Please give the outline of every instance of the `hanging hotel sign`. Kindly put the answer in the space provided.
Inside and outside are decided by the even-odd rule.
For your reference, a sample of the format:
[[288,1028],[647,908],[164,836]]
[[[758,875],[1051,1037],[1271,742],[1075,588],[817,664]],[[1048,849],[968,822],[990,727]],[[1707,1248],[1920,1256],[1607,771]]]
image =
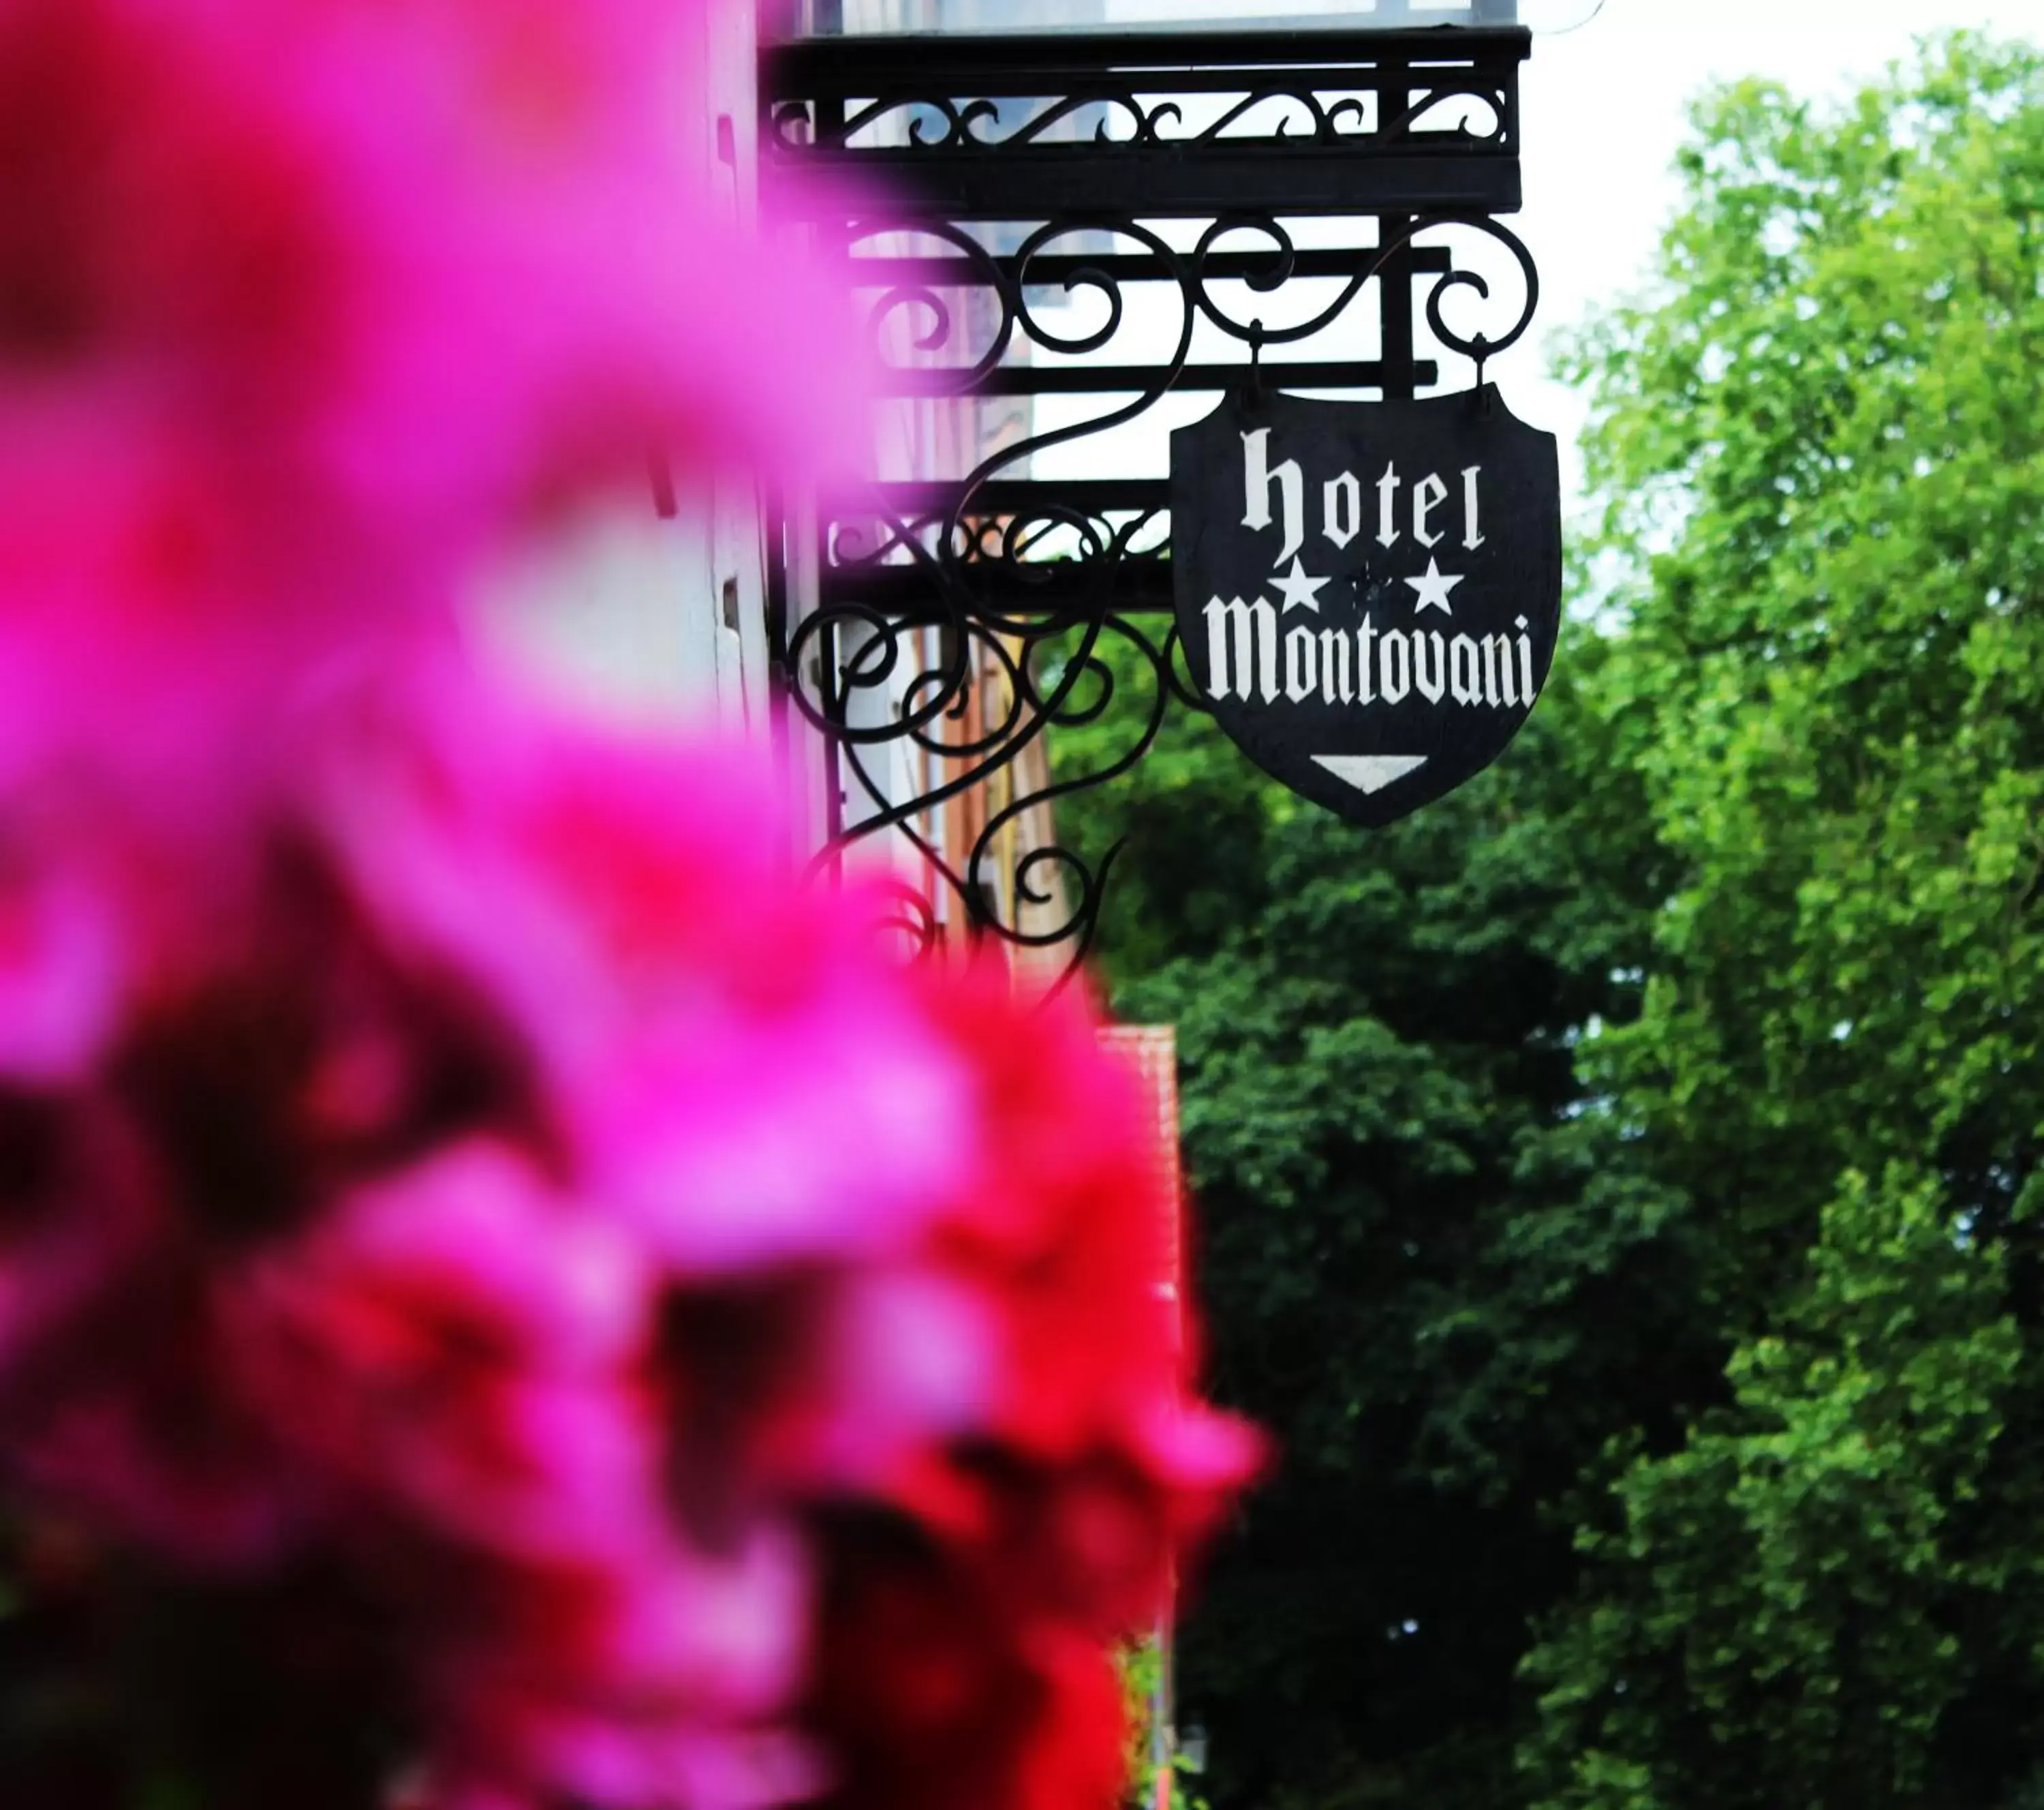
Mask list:
[[1558,464],[1555,438],[1518,421],[1490,388],[1403,402],[1331,402],[1272,394],[1231,398],[1205,420],[1172,434],[1170,488],[1175,613],[1188,663],[1221,726],[1251,759],[1288,787],[1359,824],[1381,827],[1457,788],[1496,759],[1523,724],[1545,684],[1556,648],[1562,590]]

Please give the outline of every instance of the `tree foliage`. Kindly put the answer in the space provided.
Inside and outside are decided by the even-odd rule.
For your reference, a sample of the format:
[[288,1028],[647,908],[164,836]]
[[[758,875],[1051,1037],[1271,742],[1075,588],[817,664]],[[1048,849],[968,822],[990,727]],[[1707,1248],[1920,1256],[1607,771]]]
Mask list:
[[[1178,1025],[1184,1070],[1185,1148],[1202,1204],[1199,1272],[1212,1324],[1217,1387],[1277,1428],[1288,1460],[1208,1578],[1181,1655],[1186,1703],[1215,1727],[1216,1802],[1341,1801],[1424,1787],[1440,1805],[1507,1801],[1512,1788],[1508,1710],[1528,1617],[1551,1602],[1573,1572],[1568,1531],[1544,1516],[1619,1425],[1673,1428],[1665,1406],[1716,1384],[1716,1353],[1665,1332],[1692,1324],[1681,1197],[1633,1162],[1618,1120],[1591,1108],[1576,1061],[1585,1026],[1635,1014],[1655,878],[1642,805],[1587,786],[1600,751],[1537,719],[1519,753],[1452,801],[1370,842],[1257,781],[1206,724],[1185,724],[1079,828],[1095,842],[1126,832],[1108,949],[1123,1014]],[[1574,796],[1610,818],[1600,835],[1558,833]],[[1068,737],[1068,766],[1093,747]]]
[[[1201,1270],[1220,1389],[1278,1428],[1289,1464],[1217,1562],[1185,1653],[1186,1689],[1214,1728],[1217,1805],[1424,1805],[1426,1810],[2025,1810],[2044,1800],[2044,57],[1961,35],[1831,111],[1750,83],[1701,100],[1653,292],[1604,316],[1566,355],[1595,406],[1587,457],[1602,519],[1579,555],[1576,621],[1534,724],[1496,770],[1413,822],[1366,839],[1293,805],[1195,724],[1075,822],[1096,849],[1126,836],[1105,955],[1122,1013],[1180,1027],[1188,1157],[1204,1210]],[[1114,711],[1058,748],[1067,768],[1098,755]]]
[[1659,914],[1643,1013],[1600,1041],[1592,1067],[1639,1124],[1655,1173],[1683,1178],[1699,1226],[1701,1297],[1733,1350],[1731,1402],[1693,1426],[1681,1451],[1634,1457],[1580,1543],[1590,1568],[1527,1666],[1543,1721],[1527,1756],[1539,1803],[1560,1807],[2003,1804],[2026,1789],[2040,1726],[2038,1312],[2044,808],[2044,429],[2034,398],[2044,338],[2044,60],[1958,37],[1833,115],[1750,83],[1703,105],[1654,303],[1616,312],[1574,354],[1599,407],[1589,452],[1618,571],[1619,629],[1593,705],[1623,738],[1680,880]]

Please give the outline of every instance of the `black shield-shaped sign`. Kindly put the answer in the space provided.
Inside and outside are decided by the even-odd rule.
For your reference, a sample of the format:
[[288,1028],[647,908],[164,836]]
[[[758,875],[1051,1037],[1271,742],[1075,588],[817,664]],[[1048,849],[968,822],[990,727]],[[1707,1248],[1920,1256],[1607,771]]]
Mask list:
[[1549,675],[1558,632],[1562,587],[1558,464],[1556,439],[1517,421],[1489,386],[1474,392],[1410,402],[1335,402],[1274,395],[1231,398],[1210,417],[1171,436],[1171,522],[1176,614],[1189,667],[1224,728],[1252,760],[1294,791],[1367,827],[1386,825],[1459,786],[1495,760],[1524,724]]

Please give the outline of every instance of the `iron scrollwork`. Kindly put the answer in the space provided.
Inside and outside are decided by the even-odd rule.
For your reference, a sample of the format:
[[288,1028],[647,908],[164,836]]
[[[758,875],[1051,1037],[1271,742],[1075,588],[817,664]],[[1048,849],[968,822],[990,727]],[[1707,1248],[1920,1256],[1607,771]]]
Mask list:
[[[1166,398],[1243,384],[1411,395],[1443,382],[1440,352],[1482,365],[1523,337],[1539,298],[1532,256],[1495,215],[1519,205],[1517,73],[1528,42],[1520,30],[1327,34],[1305,60],[1297,37],[857,40],[790,47],[766,63],[766,161],[878,178],[891,189],[887,207],[816,218],[864,302],[890,394],[907,409],[1062,401],[1062,424],[1030,418],[953,473],[876,480],[825,500],[805,548],[783,525],[782,555],[813,562],[816,582],[804,609],[784,584],[776,646],[786,700],[832,751],[843,803],[826,860],[866,841],[905,838],[956,904],[954,920],[1021,950],[1066,949],[1074,967],[1093,945],[1115,851],[1089,865],[1050,830],[1056,801],[1127,774],[1152,747],[1173,709],[1204,709],[1180,658],[1170,613],[1167,482],[1162,475],[1047,476],[1043,455],[1155,418]],[[1074,769],[1074,730],[1112,723],[1121,739],[1089,770]],[[944,916],[908,888],[903,928],[927,943]],[[1488,244],[1489,274],[1457,252]]]

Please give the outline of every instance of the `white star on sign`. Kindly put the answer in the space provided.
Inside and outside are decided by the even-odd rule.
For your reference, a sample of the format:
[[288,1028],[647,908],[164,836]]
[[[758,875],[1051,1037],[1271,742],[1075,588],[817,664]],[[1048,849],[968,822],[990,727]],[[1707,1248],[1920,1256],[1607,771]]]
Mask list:
[[1316,594],[1331,581],[1326,578],[1311,578],[1304,573],[1301,559],[1295,555],[1289,573],[1274,580],[1274,587],[1284,599],[1281,616],[1295,607],[1304,607],[1317,613],[1320,609]]
[[1402,581],[1416,590],[1416,615],[1433,607],[1452,617],[1450,596],[1454,589],[1465,581],[1462,576],[1447,577],[1441,573],[1436,559],[1430,558],[1428,572],[1422,578],[1408,578]]

